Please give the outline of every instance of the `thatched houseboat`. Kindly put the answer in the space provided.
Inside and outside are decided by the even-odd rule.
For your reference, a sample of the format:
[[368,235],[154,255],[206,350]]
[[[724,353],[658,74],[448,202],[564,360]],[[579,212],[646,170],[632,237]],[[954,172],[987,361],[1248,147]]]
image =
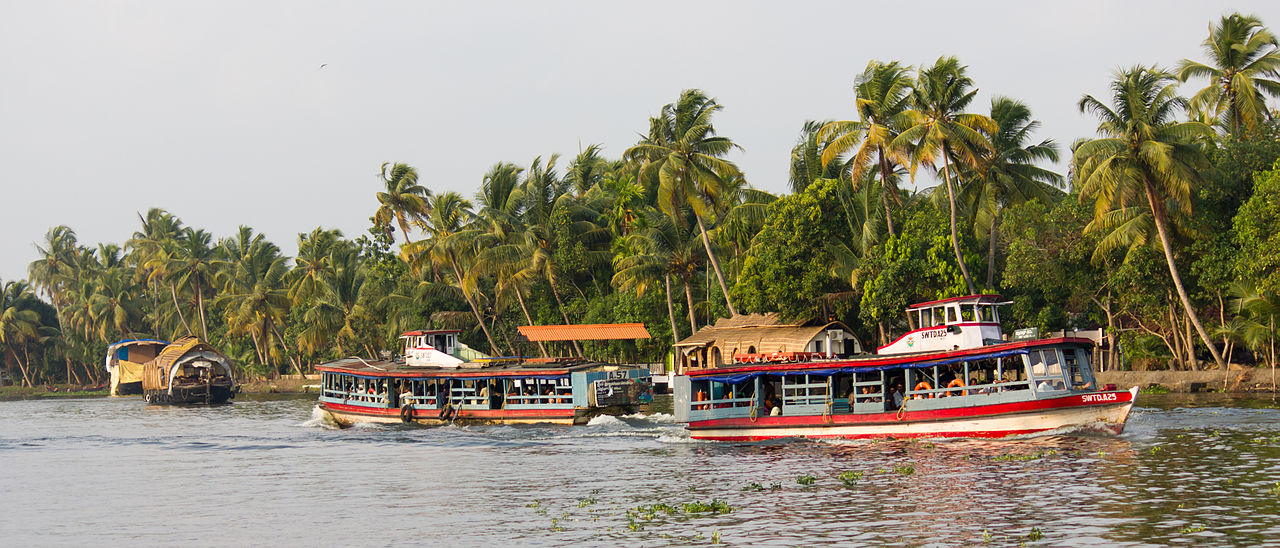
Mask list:
[[109,345],[106,355],[105,367],[110,377],[110,396],[125,396],[143,394],[142,381],[144,364],[154,359],[169,343],[165,341],[150,339],[125,339]]
[[207,344],[194,337],[181,338],[165,347],[156,358],[144,364],[142,374],[143,399],[149,403],[198,403],[213,404],[222,403],[234,397],[237,387],[234,381],[231,360]]
[[793,361],[815,357],[833,358],[850,356],[862,353],[862,348],[853,331],[841,322],[784,322],[775,313],[738,315],[731,318],[721,318],[713,325],[706,326],[674,345],[676,373],[683,374],[689,369],[712,368],[735,363],[753,363],[761,361]]

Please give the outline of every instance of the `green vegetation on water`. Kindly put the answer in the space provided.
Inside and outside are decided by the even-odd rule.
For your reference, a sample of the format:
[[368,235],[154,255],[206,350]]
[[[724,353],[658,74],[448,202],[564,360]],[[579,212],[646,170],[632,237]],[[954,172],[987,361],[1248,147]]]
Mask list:
[[[139,229],[120,243],[84,243],[69,225],[51,227],[25,280],[0,283],[0,348],[9,382],[30,386],[46,383],[100,384],[105,346],[120,338],[200,336],[230,355],[252,376],[310,372],[312,365],[337,357],[397,352],[399,332],[422,328],[460,328],[465,343],[489,354],[565,355],[661,362],[673,342],[731,313],[776,312],[788,317],[844,320],[870,349],[909,329],[901,312],[908,303],[977,292],[1000,292],[1015,303],[1004,311],[1007,327],[1063,328],[1105,326],[1119,337],[1110,359],[1127,367],[1204,368],[1231,362],[1275,366],[1280,300],[1280,129],[1266,102],[1280,94],[1280,44],[1257,18],[1231,13],[1212,23],[1202,60],[1185,60],[1170,70],[1141,64],[1116,71],[1107,96],[1082,96],[1077,108],[1098,121],[1097,131],[1070,146],[1035,137],[1039,125],[1026,103],[996,94],[990,105],[972,104],[978,87],[965,64],[950,56],[912,67],[899,61],[873,61],[855,75],[847,120],[803,122],[790,159],[790,193],[778,196],[757,189],[726,155],[741,147],[715,130],[714,117],[724,106],[701,90],[686,90],[649,120],[635,120],[642,138],[614,159],[594,144],[565,162],[555,153],[521,165],[501,161],[481,175],[473,197],[430,189],[409,164],[385,163],[370,194],[368,231],[351,237],[321,227],[298,235],[296,258],[247,226],[221,239],[158,208],[139,215]],[[647,341],[516,344],[519,324],[641,322],[654,337]],[[1069,154],[1067,175],[1045,166]],[[940,184],[920,191],[921,167]]]

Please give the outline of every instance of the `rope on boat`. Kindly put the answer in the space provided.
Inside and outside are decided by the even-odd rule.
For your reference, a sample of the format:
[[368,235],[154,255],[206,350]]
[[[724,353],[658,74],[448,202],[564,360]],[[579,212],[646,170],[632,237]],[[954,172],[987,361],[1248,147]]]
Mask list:
[[754,423],[758,420],[758,409],[756,401],[753,400],[750,405],[749,411],[749,415],[750,421]]
[[826,401],[826,406],[823,414],[824,418],[824,422],[831,423],[833,422],[833,401],[829,397]]
[[907,406],[910,400],[904,399],[902,405],[897,412],[896,416],[896,420],[901,421],[903,420],[907,409]]
[[365,366],[381,371],[385,371],[385,369],[371,364],[359,356],[351,356],[348,358],[354,358],[360,360]]

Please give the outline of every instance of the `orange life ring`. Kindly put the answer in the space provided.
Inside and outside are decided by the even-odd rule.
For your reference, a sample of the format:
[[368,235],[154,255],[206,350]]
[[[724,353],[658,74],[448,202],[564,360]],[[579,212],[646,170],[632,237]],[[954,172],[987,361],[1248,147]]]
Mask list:
[[[966,385],[962,378],[956,377],[947,386],[948,389],[953,388],[962,388],[966,386]],[[948,396],[955,395],[964,395],[964,390],[957,390],[955,391],[949,391],[945,394]]]
[[[931,384],[926,381],[921,381],[913,388],[914,391],[933,390]],[[926,396],[922,396],[918,394],[914,395],[915,399],[929,398],[933,398],[936,396],[933,394],[929,394]]]

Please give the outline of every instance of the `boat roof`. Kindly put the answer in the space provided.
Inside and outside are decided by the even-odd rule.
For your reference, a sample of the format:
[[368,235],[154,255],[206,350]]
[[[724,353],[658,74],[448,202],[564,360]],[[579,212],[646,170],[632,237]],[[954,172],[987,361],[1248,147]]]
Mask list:
[[591,324],[518,326],[518,332],[532,342],[574,341],[599,340],[624,340],[649,339],[650,335],[642,323],[622,323],[618,324]]
[[461,333],[461,330],[453,329],[443,329],[439,330],[419,330],[403,332],[401,336],[403,337],[408,336],[416,336],[438,334],[457,334]]
[[948,298],[944,299],[912,304],[906,310],[911,310],[919,308],[929,307],[952,302],[986,302],[993,304],[1003,299],[1002,295],[994,294],[982,294],[978,295],[971,295]]
[[166,345],[170,343],[167,341],[155,339],[123,339],[109,345],[109,348],[114,348],[136,344],[153,344]]
[[459,367],[415,366],[384,360],[367,360],[356,357],[350,357],[316,365],[316,370],[324,372],[345,373],[366,376],[406,378],[468,378],[501,377],[560,376],[575,372],[611,368],[630,368],[630,366],[580,360],[562,360],[543,363],[509,363],[487,364],[476,362],[468,362]]
[[875,355],[845,359],[825,360],[794,363],[728,364],[713,368],[687,371],[688,376],[697,377],[768,372],[784,373],[845,368],[877,368],[923,364],[938,364],[1026,353],[1028,348],[1069,344],[1093,346],[1093,340],[1077,337],[1059,337],[1055,338],[1011,342],[974,348],[943,351],[931,351],[899,354]]

